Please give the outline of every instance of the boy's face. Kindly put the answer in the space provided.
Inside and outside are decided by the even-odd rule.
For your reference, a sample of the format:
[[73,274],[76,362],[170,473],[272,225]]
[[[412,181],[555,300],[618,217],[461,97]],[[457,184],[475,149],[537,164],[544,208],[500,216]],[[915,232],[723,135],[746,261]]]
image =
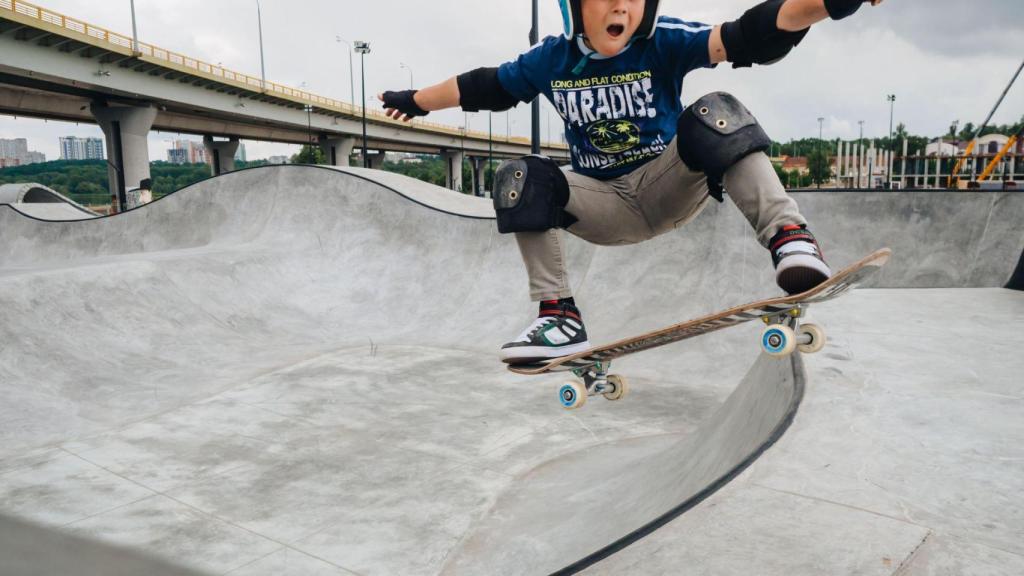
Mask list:
[[646,0],[582,0],[581,8],[587,42],[592,49],[604,56],[613,56],[619,53],[628,43],[640,25],[643,18]]

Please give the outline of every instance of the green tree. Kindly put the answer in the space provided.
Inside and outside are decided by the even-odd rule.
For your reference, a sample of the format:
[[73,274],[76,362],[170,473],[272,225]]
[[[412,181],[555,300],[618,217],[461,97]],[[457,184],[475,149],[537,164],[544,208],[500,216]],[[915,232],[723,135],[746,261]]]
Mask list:
[[967,141],[973,138],[974,134],[977,129],[972,122],[967,122],[962,128],[957,136],[958,139],[962,141]]
[[817,184],[825,183],[831,180],[831,156],[826,152],[826,148],[819,149],[815,148],[808,156],[808,162],[809,176],[812,183]]
[[299,152],[291,157],[290,162],[293,164],[325,164],[326,162],[323,151],[319,146],[303,145]]

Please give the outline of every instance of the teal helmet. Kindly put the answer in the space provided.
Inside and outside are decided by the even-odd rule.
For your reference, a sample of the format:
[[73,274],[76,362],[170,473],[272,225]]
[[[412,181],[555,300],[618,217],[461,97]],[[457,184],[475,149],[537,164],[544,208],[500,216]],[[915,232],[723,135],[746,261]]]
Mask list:
[[[558,0],[563,20],[565,37],[570,39],[583,35],[584,29],[581,6],[583,0]],[[641,23],[632,39],[651,38],[655,33],[660,0],[646,0],[644,15]]]

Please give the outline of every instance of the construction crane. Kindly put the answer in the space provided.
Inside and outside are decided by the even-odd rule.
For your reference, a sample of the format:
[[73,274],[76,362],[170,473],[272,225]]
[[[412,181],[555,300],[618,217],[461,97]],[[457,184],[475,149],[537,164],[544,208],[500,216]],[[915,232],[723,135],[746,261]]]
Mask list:
[[948,187],[953,188],[957,187],[959,180],[959,173],[968,157],[970,157],[979,138],[1004,100],[1007,94],[1024,69],[1024,63],[1023,61],[985,121],[974,134],[963,155],[959,158],[951,172],[948,182]]
[[1018,133],[1010,137],[1006,144],[987,166],[978,179],[979,182],[983,182],[988,179],[1005,156],[1016,144],[1020,140],[1024,137],[1024,126]]

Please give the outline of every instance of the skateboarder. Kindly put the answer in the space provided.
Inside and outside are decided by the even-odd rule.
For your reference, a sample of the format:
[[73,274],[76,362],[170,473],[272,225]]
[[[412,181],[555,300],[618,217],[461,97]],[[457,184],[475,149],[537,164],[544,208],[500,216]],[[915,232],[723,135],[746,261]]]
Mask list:
[[657,0],[559,0],[565,29],[561,37],[549,37],[514,60],[495,68],[479,68],[425,89],[383,93],[379,96],[389,116],[407,121],[432,111],[459,106],[466,111],[502,111],[543,94],[562,116],[572,159],[572,171],[563,171],[550,159],[532,155],[503,163],[494,175],[494,200],[499,232],[515,234],[528,273],[531,299],[540,302],[538,318],[499,352],[502,360],[509,363],[534,362],[580,352],[590,347],[581,314],[571,294],[561,229],[600,246],[639,243],[679,227],[696,216],[711,197],[721,202],[725,191],[752,225],[759,240],[770,252],[779,286],[788,293],[802,293],[830,277],[831,272],[795,201],[787,195],[765,153],[771,142],[754,117],[735,97],[725,93],[708,94],[684,109],[680,103],[681,83],[687,72],[729,61],[736,67],[770,64],[782,59],[806,36],[810,26],[827,18],[838,20],[852,15],[865,3],[880,4],[882,0],[768,0],[750,9],[735,21],[712,26],[659,16]]

